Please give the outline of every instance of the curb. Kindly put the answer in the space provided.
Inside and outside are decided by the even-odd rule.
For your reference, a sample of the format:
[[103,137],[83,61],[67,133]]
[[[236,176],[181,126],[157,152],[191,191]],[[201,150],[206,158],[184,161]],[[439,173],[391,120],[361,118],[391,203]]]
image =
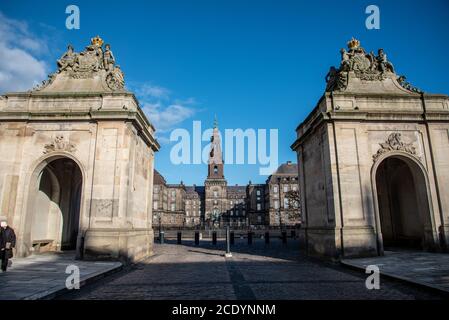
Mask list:
[[[399,281],[400,282],[415,286],[415,287],[427,290],[436,293],[441,294],[447,298],[449,298],[449,290],[443,288],[439,286],[433,285],[432,284],[404,277],[394,274],[388,272],[380,271],[380,275],[386,278]],[[340,264],[344,266],[353,270],[365,272],[365,268],[361,266],[357,265],[344,261],[340,261]]]
[[[39,292],[23,298],[23,300],[50,300],[69,292],[73,292],[64,286],[55,286],[55,287]],[[124,266],[123,264],[117,265],[119,266],[112,267],[105,271],[100,271],[86,276],[80,279],[80,289],[86,285],[90,284],[103,278],[110,275],[123,270]]]

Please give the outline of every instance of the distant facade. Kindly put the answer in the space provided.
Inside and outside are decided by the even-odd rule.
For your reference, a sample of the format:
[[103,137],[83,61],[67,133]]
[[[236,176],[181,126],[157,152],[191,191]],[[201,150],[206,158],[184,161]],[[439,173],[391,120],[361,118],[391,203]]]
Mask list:
[[152,253],[153,236],[152,221],[153,173],[154,153],[160,149],[154,134],[154,128],[142,111],[134,94],[124,89],[124,77],[108,45],[103,46],[103,40],[96,36],[83,51],[78,53],[70,46],[58,62],[58,70],[39,86],[27,92],[6,93],[0,97],[0,200],[1,213],[17,233],[17,256],[25,256],[37,251],[76,250],[77,257],[89,259],[104,258],[137,260],[147,257]]
[[348,51],[341,49],[341,66],[331,68],[327,77],[327,90],[314,109],[296,129],[297,138],[292,147],[298,154],[303,240],[303,246],[310,254],[334,258],[377,255],[382,255],[385,248],[402,246],[431,250],[447,249],[449,242],[449,192],[445,188],[449,183],[449,96],[424,93],[405,81],[405,77],[397,75],[395,69],[383,50],[379,49],[377,54],[365,52],[358,41],[354,39],[348,42]]
[[177,185],[168,185],[163,177],[155,169],[154,180],[154,190],[153,203],[154,207],[153,224],[154,228],[180,228],[184,227],[191,228],[207,226],[221,227],[227,225],[235,227],[295,226],[300,223],[299,214],[299,204],[289,202],[286,196],[289,191],[298,191],[298,178],[297,165],[290,162],[283,164],[267,179],[265,184],[254,184],[250,183],[245,186],[233,185],[229,186],[224,174],[224,167],[220,137],[217,125],[215,123],[211,140],[211,147],[208,163],[208,171],[204,186],[186,186],[182,183]]

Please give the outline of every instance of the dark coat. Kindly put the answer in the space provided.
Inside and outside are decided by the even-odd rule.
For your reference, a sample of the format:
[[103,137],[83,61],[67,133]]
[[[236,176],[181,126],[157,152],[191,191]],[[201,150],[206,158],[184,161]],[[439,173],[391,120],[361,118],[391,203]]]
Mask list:
[[12,248],[14,248],[16,244],[16,236],[14,230],[8,226],[5,228],[0,228],[0,248],[2,249],[6,248],[6,243],[9,242],[11,243],[11,248],[9,249],[5,249],[4,252],[7,258],[9,259],[13,257],[13,252]]

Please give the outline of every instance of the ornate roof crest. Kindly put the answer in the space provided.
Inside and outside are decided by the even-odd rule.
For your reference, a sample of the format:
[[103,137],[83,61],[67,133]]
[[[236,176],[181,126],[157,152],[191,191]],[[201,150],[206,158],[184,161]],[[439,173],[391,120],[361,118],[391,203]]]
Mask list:
[[408,90],[414,92],[420,92],[420,90],[413,87],[408,83],[405,82],[405,76],[397,77],[393,64],[387,59],[387,55],[382,48],[378,49],[377,55],[372,51],[368,53],[365,50],[361,45],[359,40],[353,38],[347,42],[348,51],[344,48],[340,49],[341,59],[339,68],[331,67],[326,77],[327,86],[325,91],[344,91],[348,85],[348,81],[351,76],[359,79],[362,81],[382,81],[388,78],[393,78],[399,85]]
[[[34,88],[33,91],[39,91],[48,87],[60,79],[64,82],[63,89],[73,86],[74,91],[81,87],[79,83],[70,79],[94,79],[94,82],[87,85],[86,90],[109,91],[115,91],[124,89],[124,75],[119,66],[115,62],[115,58],[112,52],[109,44],[103,45],[104,41],[98,36],[96,36],[91,39],[90,45],[86,46],[84,51],[78,53],[74,51],[73,46],[69,44],[66,51],[57,62],[58,71],[48,76],[50,77],[40,85]],[[92,84],[96,84],[96,88]]]

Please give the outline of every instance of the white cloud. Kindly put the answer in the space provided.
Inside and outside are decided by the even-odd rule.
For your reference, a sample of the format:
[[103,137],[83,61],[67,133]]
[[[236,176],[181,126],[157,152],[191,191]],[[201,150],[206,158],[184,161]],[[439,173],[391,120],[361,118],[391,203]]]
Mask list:
[[184,121],[192,117],[196,111],[195,106],[197,103],[194,98],[181,99],[172,97],[172,93],[169,89],[159,86],[147,83],[142,84],[134,84],[130,85],[131,91],[134,91],[139,100],[143,110],[152,124],[155,126],[158,140],[162,143],[169,143],[168,135],[170,131],[176,128]]
[[44,60],[39,56],[48,52],[48,47],[46,41],[37,37],[30,32],[26,22],[8,18],[4,14],[0,12],[0,94],[10,91],[20,91],[29,90],[35,85],[46,79],[48,67]]
[[192,108],[177,104],[171,104],[165,107],[159,104],[143,103],[143,110],[160,133],[169,131],[185,120],[193,116],[196,111]]
[[166,89],[166,88],[149,84],[146,83],[136,88],[136,94],[139,96],[146,98],[153,98],[166,99],[168,98],[170,94],[170,90]]

